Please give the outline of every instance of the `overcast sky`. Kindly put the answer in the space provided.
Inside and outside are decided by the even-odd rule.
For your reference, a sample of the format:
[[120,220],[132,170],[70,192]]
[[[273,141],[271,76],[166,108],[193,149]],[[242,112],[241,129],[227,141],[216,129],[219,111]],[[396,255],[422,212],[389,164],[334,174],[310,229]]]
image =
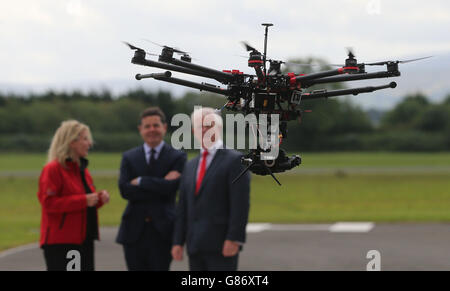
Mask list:
[[[388,59],[407,58],[450,53],[450,1],[438,0],[419,1],[355,0],[273,1],[269,0],[187,1],[175,1],[129,0],[125,1],[81,0],[0,0],[0,42],[1,46],[0,63],[0,84],[12,84],[27,85],[31,88],[59,88],[63,85],[75,84],[81,86],[97,82],[132,81],[135,73],[149,73],[152,69],[129,64],[133,53],[121,43],[123,39],[154,53],[160,53],[160,48],[142,39],[150,39],[155,42],[178,47],[191,53],[198,63],[220,69],[239,69],[246,72],[253,72],[246,66],[246,60],[237,56],[246,54],[239,41],[246,40],[262,51],[264,31],[260,23],[269,22],[275,25],[269,31],[268,55],[273,58],[284,59],[309,56],[321,57],[332,63],[341,63],[345,58],[345,47],[353,47],[360,61],[375,61]],[[146,80],[147,84],[158,82]]]

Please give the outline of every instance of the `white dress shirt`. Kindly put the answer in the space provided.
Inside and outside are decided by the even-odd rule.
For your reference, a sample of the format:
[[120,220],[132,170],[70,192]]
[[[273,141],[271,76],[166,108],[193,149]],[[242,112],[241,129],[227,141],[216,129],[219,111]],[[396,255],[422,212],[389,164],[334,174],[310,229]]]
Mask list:
[[[208,154],[206,158],[206,165],[205,172],[206,172],[214,157],[218,149],[222,149],[223,147],[223,141],[220,139],[214,143],[210,149],[208,149]],[[200,168],[202,160],[203,154],[205,150],[203,147],[200,151],[200,157],[197,169],[196,177],[198,177],[199,171],[200,173]]]
[[[144,150],[147,164],[151,163],[150,162],[150,157],[152,148],[146,143],[144,143]],[[164,145],[164,141],[161,141],[160,144],[153,148],[155,151],[154,157],[156,161],[157,158],[158,159],[160,153]]]

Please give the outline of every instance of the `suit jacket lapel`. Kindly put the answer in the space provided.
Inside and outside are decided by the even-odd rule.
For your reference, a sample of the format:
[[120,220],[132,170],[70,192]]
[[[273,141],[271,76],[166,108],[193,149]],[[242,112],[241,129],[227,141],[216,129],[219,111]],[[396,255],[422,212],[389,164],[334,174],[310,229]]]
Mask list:
[[189,193],[192,193],[192,197],[196,196],[195,193],[196,184],[197,178],[197,174],[198,166],[200,158],[200,156],[196,156],[192,161],[193,165],[194,165],[193,170],[191,173],[190,181],[192,181],[192,182],[191,186],[190,184],[191,190]]
[[[166,147],[168,147],[167,143],[164,143],[163,147],[162,147],[160,152],[158,156],[158,160],[160,160],[161,157],[164,153],[165,155],[166,149],[167,151]],[[163,161],[162,159],[161,161]]]
[[[211,176],[215,174],[214,173],[217,169],[217,168],[224,156],[223,151],[225,150],[223,149],[218,149],[211,163],[207,169],[201,185],[199,191],[198,196],[201,194],[202,190],[205,186]],[[197,172],[196,170],[195,174]],[[195,181],[196,183],[196,178]],[[195,187],[194,190],[195,192]]]
[[139,153],[138,158],[137,164],[139,165],[139,169],[147,169],[148,165],[147,163],[145,151],[144,146],[141,146]]

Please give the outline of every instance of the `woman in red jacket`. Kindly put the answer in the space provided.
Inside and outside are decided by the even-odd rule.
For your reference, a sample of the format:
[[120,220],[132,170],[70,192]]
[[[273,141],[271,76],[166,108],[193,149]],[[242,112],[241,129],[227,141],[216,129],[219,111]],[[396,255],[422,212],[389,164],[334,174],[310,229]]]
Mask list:
[[[62,122],[53,137],[48,154],[48,162],[43,168],[39,182],[38,198],[42,207],[40,246],[44,251],[44,256],[48,270],[67,270],[67,266],[70,261],[81,259],[79,263],[75,262],[70,265],[81,270],[94,270],[94,240],[99,240],[98,219],[97,209],[109,201],[109,193],[105,190],[96,192],[91,175],[87,169],[88,162],[86,157],[92,144],[92,139],[89,127],[75,120],[70,120]],[[72,250],[78,251],[81,257],[73,254]]]

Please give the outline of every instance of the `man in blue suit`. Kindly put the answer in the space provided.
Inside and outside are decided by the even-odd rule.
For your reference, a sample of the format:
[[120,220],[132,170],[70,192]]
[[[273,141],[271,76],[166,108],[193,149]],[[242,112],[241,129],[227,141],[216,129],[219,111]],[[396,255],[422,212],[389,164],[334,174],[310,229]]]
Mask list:
[[123,246],[128,270],[169,270],[171,259],[170,248],[171,250],[175,213],[175,200],[181,173],[186,162],[186,153],[174,149],[163,141],[167,129],[167,125],[164,114],[157,106],[146,109],[141,115],[141,120],[138,128],[141,136],[144,141],[144,145],[131,149],[123,154],[120,170],[119,187],[121,195],[128,203],[124,212],[116,241]]
[[240,162],[242,154],[236,151],[224,148],[221,138],[222,126],[222,119],[212,108],[203,108],[195,111],[192,115],[195,137],[202,144],[201,154],[187,163],[182,175],[180,185],[180,197],[177,209],[172,255],[175,260],[182,260],[184,248],[186,242],[190,271],[236,271],[238,264],[238,254],[245,242],[249,208],[250,176],[248,172],[236,182],[231,183],[244,169]]

